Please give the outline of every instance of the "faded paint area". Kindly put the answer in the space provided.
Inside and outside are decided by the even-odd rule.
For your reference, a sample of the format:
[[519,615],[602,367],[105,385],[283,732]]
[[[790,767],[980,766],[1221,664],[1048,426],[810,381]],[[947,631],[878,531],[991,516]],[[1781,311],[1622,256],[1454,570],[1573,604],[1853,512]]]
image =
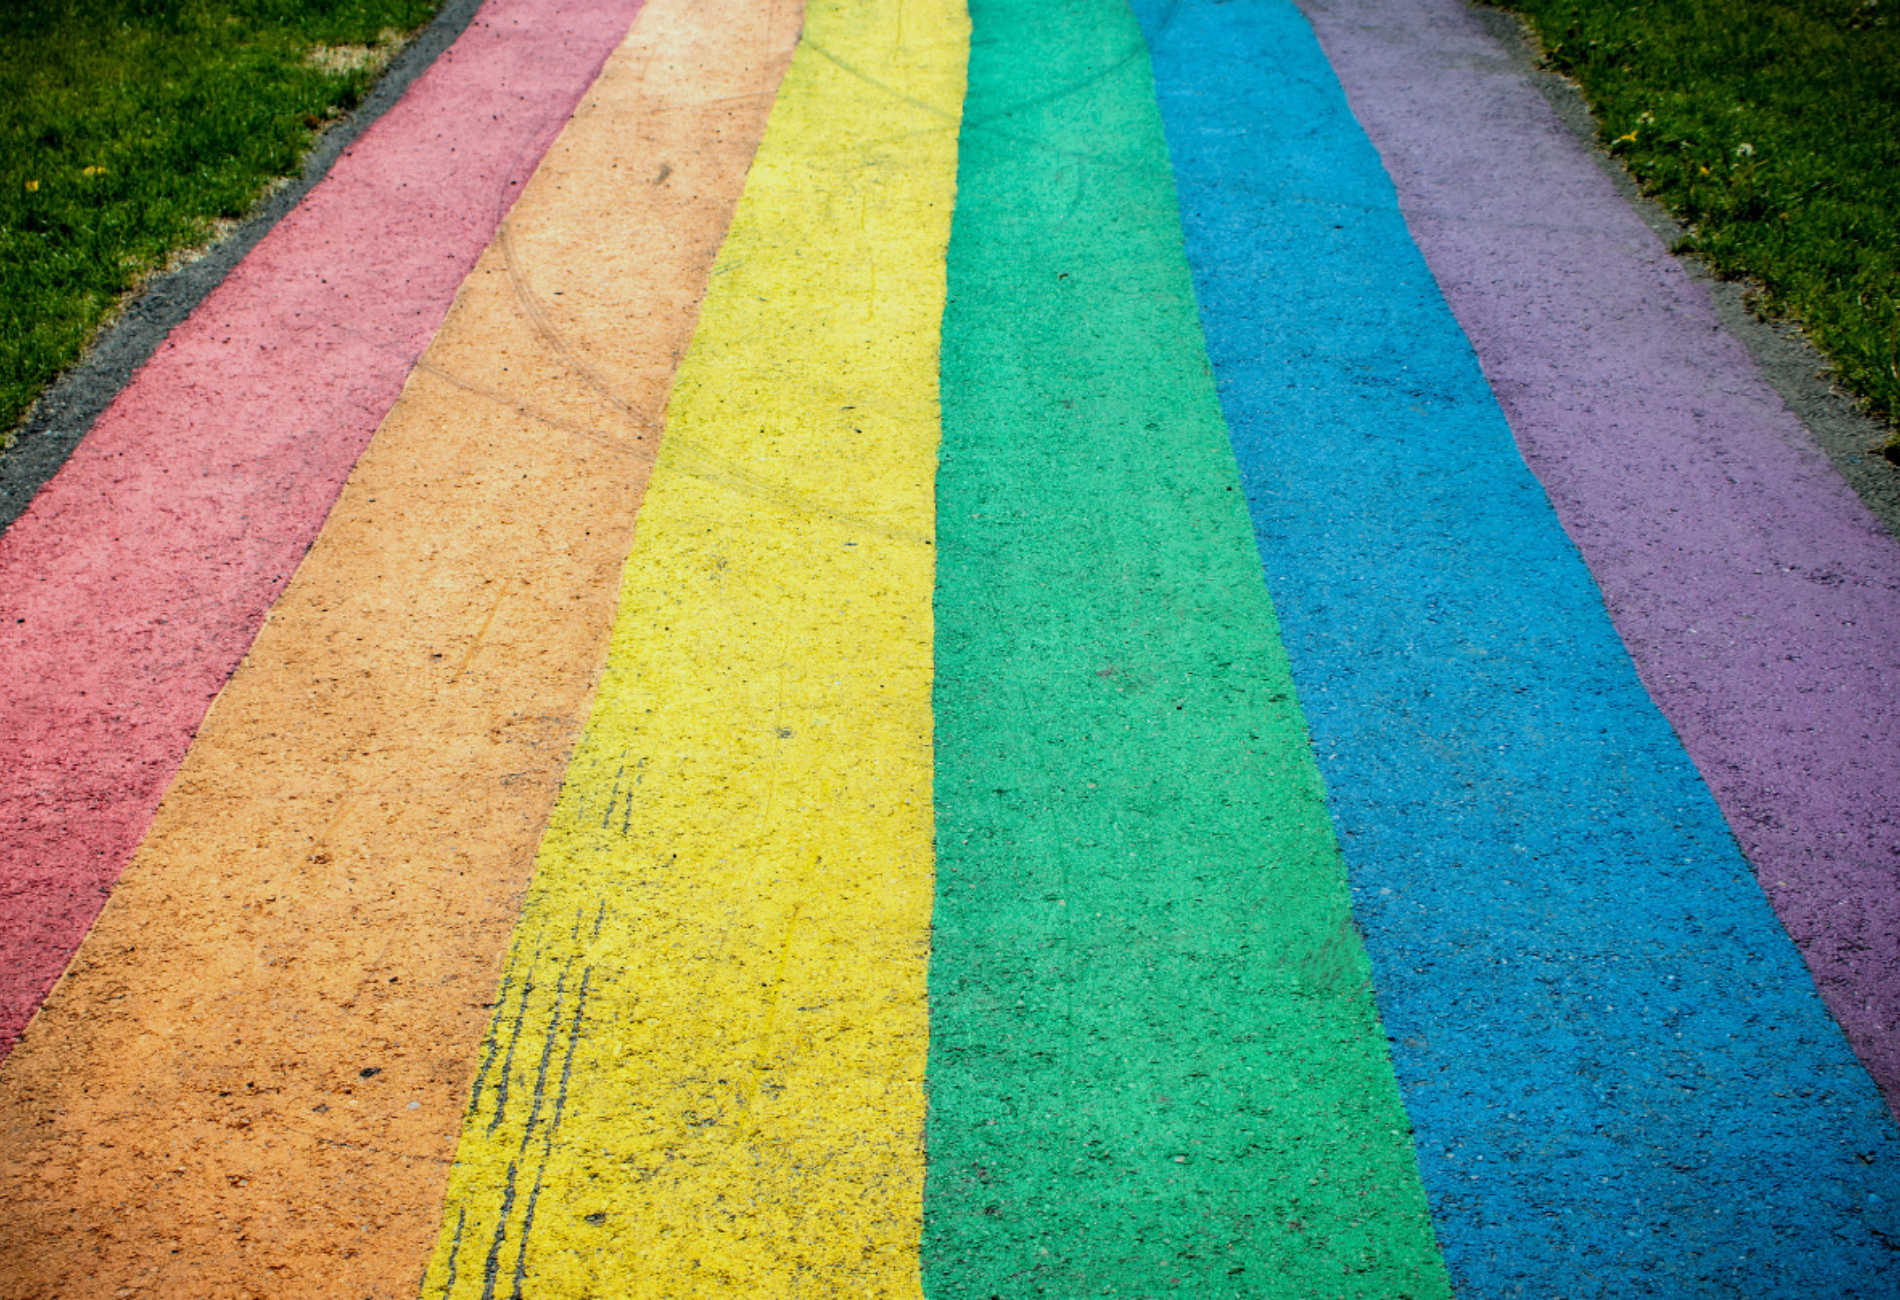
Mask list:
[[476,267],[410,384],[356,468],[329,521],[203,727],[146,840],[79,955],[0,1074],[0,1296],[118,1296],[130,1289],[189,1296],[413,1296],[427,1259],[489,1004],[538,840],[605,655],[614,600],[674,373],[799,26],[792,2],[651,0]]
[[7,1051],[78,945],[146,829],[212,699],[228,679],[323,523],[344,481],[518,190],[638,11],[636,0],[584,5],[551,0],[492,0],[461,37],[167,340],[0,540],[0,767],[0,952],[0,1055]]
[[932,845],[930,684],[938,352],[968,30],[961,0],[907,0],[907,4],[816,4],[753,168],[669,410],[668,432],[626,568],[609,667],[544,841],[474,1090],[425,1295],[773,1296],[918,1295]]

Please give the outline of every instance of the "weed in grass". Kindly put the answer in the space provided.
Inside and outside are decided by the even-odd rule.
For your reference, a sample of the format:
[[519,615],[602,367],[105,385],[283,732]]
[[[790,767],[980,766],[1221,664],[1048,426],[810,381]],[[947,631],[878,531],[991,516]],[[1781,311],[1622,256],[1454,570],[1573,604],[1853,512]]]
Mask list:
[[431,17],[438,0],[7,0],[0,4],[0,431],[13,429],[44,385],[76,359],[85,342],[140,280],[248,212],[273,183],[297,170],[317,131],[356,104],[398,39]]
[[1597,111],[1602,138],[1644,188],[1687,225],[1679,250],[1698,254],[1719,275],[1759,281],[1758,310],[1796,319],[1873,412],[1900,427],[1900,0],[1497,0],[1533,21],[1550,66],[1575,78]]

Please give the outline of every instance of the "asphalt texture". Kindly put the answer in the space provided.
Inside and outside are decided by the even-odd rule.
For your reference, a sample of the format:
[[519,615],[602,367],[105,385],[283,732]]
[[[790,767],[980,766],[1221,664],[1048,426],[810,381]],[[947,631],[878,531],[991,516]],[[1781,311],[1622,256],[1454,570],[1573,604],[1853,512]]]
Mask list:
[[1867,703],[1891,688],[1891,647],[1900,643],[1900,557],[1879,517],[1862,503],[1721,322],[1709,299],[1561,127],[1461,4],[1342,4],[1314,11],[1319,36],[1395,186],[1409,231],[1473,347],[1524,455],[1587,564],[1645,687],[1681,738],[1838,1021],[1893,1105],[1900,1104],[1900,947],[1900,817],[1887,793],[1900,786],[1900,720]]
[[[1391,181],[1297,10],[1188,3],[1144,9],[1207,336],[1260,546],[1347,859],[1386,1025],[1453,1280],[1482,1294],[1728,1289],[1792,1297],[1885,1267],[1894,1141],[1891,1118],[1826,1011],[1693,764],[1638,678],[1596,585],[1516,443],[1476,355],[1414,242]],[[1765,1172],[1800,1164],[1814,1175],[1796,1225],[1756,1214]],[[1304,304],[1296,315],[1261,310],[1280,302]],[[1260,124],[1236,140],[1232,120]]]
[[1732,303],[1678,262],[1500,19],[1445,0],[907,0],[648,0],[619,6],[492,0],[433,29],[446,48],[300,199],[151,351],[0,540],[5,827],[0,1107],[0,1296],[1434,1296],[1888,1296],[1900,1269],[1894,710],[1900,564],[1879,474],[1782,353],[1739,345]]
[[1371,1295],[1447,1294],[1322,792],[1257,556],[1201,336],[1167,150],[1141,32],[1125,8],[1084,2],[1061,6],[976,3],[944,338],[944,431],[939,473],[936,720],[938,836],[932,982],[930,1177],[923,1270],[929,1295],[978,1295],[1008,1276],[1021,1294],[1312,1296],[1350,1272]]
[[12,958],[0,972],[0,1050],[8,1050],[89,927],[146,828],[194,733],[324,522],[347,475],[391,407],[474,262],[629,21],[633,5],[566,10],[525,1],[486,6],[456,41],[163,341],[0,539],[0,651],[14,668],[0,687],[0,748],[12,761],[0,798],[0,938]]

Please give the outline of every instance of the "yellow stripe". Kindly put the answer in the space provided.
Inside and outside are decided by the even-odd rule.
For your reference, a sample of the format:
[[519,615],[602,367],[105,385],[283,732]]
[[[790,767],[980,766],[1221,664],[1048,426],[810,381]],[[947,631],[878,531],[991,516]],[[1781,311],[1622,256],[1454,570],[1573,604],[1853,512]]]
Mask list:
[[541,851],[462,1138],[426,1296],[512,1295],[518,1277],[548,1296],[918,1296],[932,834],[930,688],[938,344],[968,29],[961,0],[809,5],[806,36],[782,87],[669,407],[666,441],[638,522],[606,676]]

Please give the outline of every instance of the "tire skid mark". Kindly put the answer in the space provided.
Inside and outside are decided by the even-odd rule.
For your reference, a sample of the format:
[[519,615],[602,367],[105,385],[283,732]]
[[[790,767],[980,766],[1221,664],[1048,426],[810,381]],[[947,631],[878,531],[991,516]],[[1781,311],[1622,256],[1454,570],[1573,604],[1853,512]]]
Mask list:
[[[490,1224],[441,1209],[457,1132],[472,1097],[515,1145],[532,1114],[529,1164],[570,1129],[575,1107],[555,1086],[568,1054],[549,1057],[538,1114],[532,1101],[549,1008],[558,990],[566,1034],[583,985],[590,1019],[603,978],[584,961],[558,979],[573,942],[617,930],[600,891],[502,975],[539,840],[596,684],[650,463],[634,439],[550,438],[501,393],[528,395],[537,411],[580,431],[619,431],[627,417],[597,390],[602,384],[630,409],[662,410],[706,293],[705,255],[726,230],[765,122],[761,93],[780,81],[796,36],[781,0],[652,0],[511,209],[508,250],[563,346],[556,348],[524,311],[499,246],[477,259],[422,365],[363,454],[305,559],[197,736],[150,832],[93,930],[0,1078],[0,1297],[109,1297],[124,1290],[293,1297],[412,1293],[446,1228],[463,1294],[479,1292]],[[538,1243],[554,1183],[536,1201],[524,1162],[509,1233],[533,1200]],[[665,162],[675,179],[660,192],[643,183]],[[504,1250],[497,1288],[508,1293],[514,1257]],[[592,6],[590,24],[632,10]]]
[[[967,28],[956,0],[913,1],[899,41],[893,3],[824,4],[808,11],[811,35],[788,72],[668,406],[666,434],[623,577],[614,649],[541,846],[514,947],[540,953],[516,979],[532,984],[507,1109],[497,1123],[494,1093],[472,1099],[451,1179],[448,1214],[423,1293],[432,1298],[542,1291],[627,1296],[917,1294],[931,821],[929,691],[937,345],[956,138]],[[480,1288],[455,1261],[479,1239],[488,1266]],[[820,42],[872,76],[854,77],[815,51]],[[524,1002],[507,989],[498,1022]],[[539,1085],[552,1101],[521,1100]]]
[[[533,990],[532,970],[539,964],[540,953],[537,949],[534,962],[530,963],[528,977],[522,981],[520,999],[515,1017],[511,1023],[507,1051],[497,1083],[495,1106],[487,1129],[491,1134],[501,1123],[506,1110],[508,1086],[512,1075],[514,1058],[522,1026],[526,1019],[528,999]],[[475,1098],[475,1110],[479,1111],[481,1081],[478,1077]],[[482,1071],[485,1078],[486,1062]]]
[[[690,439],[671,433],[667,441],[690,472],[710,484],[780,505],[791,512],[827,518],[922,547],[931,546],[930,539],[914,531],[899,529],[871,515],[840,510],[811,496],[790,492],[784,483],[762,478],[731,458],[694,444]],[[416,368],[460,389],[482,397],[547,426],[584,438],[647,469],[656,462],[658,450],[629,446],[626,440],[551,412],[516,394],[469,380],[424,358]]]
[[466,1221],[466,1206],[459,1208],[450,1251],[447,1276],[447,1286],[452,1292],[457,1274],[460,1248]]
[[662,422],[654,413],[638,408],[624,398],[596,367],[589,363],[554,322],[546,306],[535,290],[528,270],[515,250],[510,226],[504,220],[499,229],[496,241],[506,268],[515,300],[529,317],[538,336],[563,358],[585,385],[641,432],[636,437],[658,434]]
[[505,1227],[510,1217],[514,1201],[518,1171],[518,1163],[512,1160],[508,1165],[496,1227],[484,1265],[481,1300],[492,1300],[499,1271],[500,1256],[505,1240]]
[[[495,1084],[494,1109],[485,1133],[492,1135],[499,1126],[519,1127],[520,1135],[504,1179],[483,1269],[483,1297],[493,1296],[500,1279],[508,1243],[513,1242],[511,1294],[519,1295],[528,1270],[528,1247],[536,1209],[567,1104],[575,1054],[584,1035],[587,1005],[596,969],[592,963],[581,966],[571,1012],[566,1010],[570,981],[580,960],[579,954],[570,954],[555,973],[553,1001],[544,1014],[536,1012],[529,1037],[541,1039],[541,1055],[532,1070],[531,1086],[525,1071],[515,1080],[530,1091],[527,1113],[509,1125],[507,1113],[511,1064]],[[448,1242],[443,1294],[454,1294],[461,1240],[470,1214],[466,1201],[456,1207],[454,1231]],[[531,1018],[526,1009],[541,956],[539,952],[523,976],[516,1030]],[[521,1179],[531,1173],[534,1181],[517,1222],[514,1214]],[[548,1083],[556,1049],[561,1049],[560,1067],[550,1105]],[[605,900],[600,900],[595,919],[596,926],[608,916]],[[472,1099],[471,1114],[480,1113],[482,1099],[479,1093]],[[577,938],[580,926],[578,920],[571,934]]]

